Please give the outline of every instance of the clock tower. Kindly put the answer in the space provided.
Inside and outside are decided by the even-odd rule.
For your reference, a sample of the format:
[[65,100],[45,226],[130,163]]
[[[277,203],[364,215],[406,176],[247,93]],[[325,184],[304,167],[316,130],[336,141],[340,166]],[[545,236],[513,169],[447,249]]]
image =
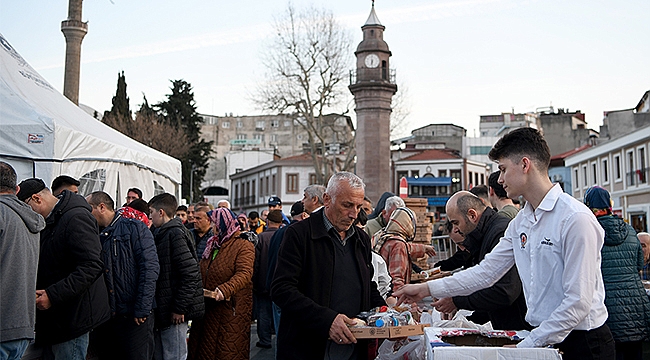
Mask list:
[[363,41],[359,44],[355,53],[357,59],[356,69],[351,72],[349,89],[354,96],[356,105],[357,125],[355,145],[357,158],[356,165],[356,174],[362,178],[366,185],[366,196],[374,202],[378,200],[381,194],[391,189],[390,142],[390,121],[392,96],[396,93],[395,74],[388,64],[391,53],[387,44],[383,39],[384,26],[380,22],[375,12],[374,1],[370,14],[366,22],[361,28],[363,32]]

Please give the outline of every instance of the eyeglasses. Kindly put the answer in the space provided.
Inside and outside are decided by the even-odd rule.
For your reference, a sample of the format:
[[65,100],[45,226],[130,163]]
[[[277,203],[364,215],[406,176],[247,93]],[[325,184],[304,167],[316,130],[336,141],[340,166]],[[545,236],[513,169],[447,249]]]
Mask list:
[[26,199],[25,203],[28,204],[30,204],[28,203],[32,200],[32,196],[31,196],[27,199]]

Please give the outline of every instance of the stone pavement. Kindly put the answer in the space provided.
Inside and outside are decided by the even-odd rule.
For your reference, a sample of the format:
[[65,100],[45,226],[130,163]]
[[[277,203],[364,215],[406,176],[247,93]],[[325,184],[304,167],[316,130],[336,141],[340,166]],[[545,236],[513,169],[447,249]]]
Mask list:
[[271,360],[275,359],[276,336],[273,334],[272,341],[273,349],[264,349],[255,346],[258,340],[257,331],[257,324],[253,323],[251,326],[250,349],[250,360]]

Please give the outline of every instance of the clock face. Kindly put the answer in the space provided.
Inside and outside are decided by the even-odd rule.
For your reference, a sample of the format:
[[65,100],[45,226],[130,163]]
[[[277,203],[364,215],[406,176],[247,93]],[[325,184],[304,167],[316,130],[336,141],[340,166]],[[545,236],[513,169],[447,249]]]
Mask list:
[[376,68],[379,64],[379,57],[375,54],[370,54],[365,57],[365,63],[366,67],[371,68]]

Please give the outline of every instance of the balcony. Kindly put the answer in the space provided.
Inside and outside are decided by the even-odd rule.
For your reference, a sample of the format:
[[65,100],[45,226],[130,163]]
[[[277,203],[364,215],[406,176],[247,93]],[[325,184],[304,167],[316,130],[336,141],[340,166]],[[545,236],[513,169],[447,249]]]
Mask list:
[[379,68],[358,68],[358,69],[350,71],[350,85],[366,82],[374,82],[394,84],[396,83],[396,74],[395,69]]
[[633,186],[637,185],[646,184],[648,180],[648,172],[650,168],[644,168],[636,170],[627,173],[626,176],[626,180],[627,186]]
[[243,207],[251,205],[255,205],[255,195],[251,196],[235,198],[233,207],[235,208],[239,207]]

